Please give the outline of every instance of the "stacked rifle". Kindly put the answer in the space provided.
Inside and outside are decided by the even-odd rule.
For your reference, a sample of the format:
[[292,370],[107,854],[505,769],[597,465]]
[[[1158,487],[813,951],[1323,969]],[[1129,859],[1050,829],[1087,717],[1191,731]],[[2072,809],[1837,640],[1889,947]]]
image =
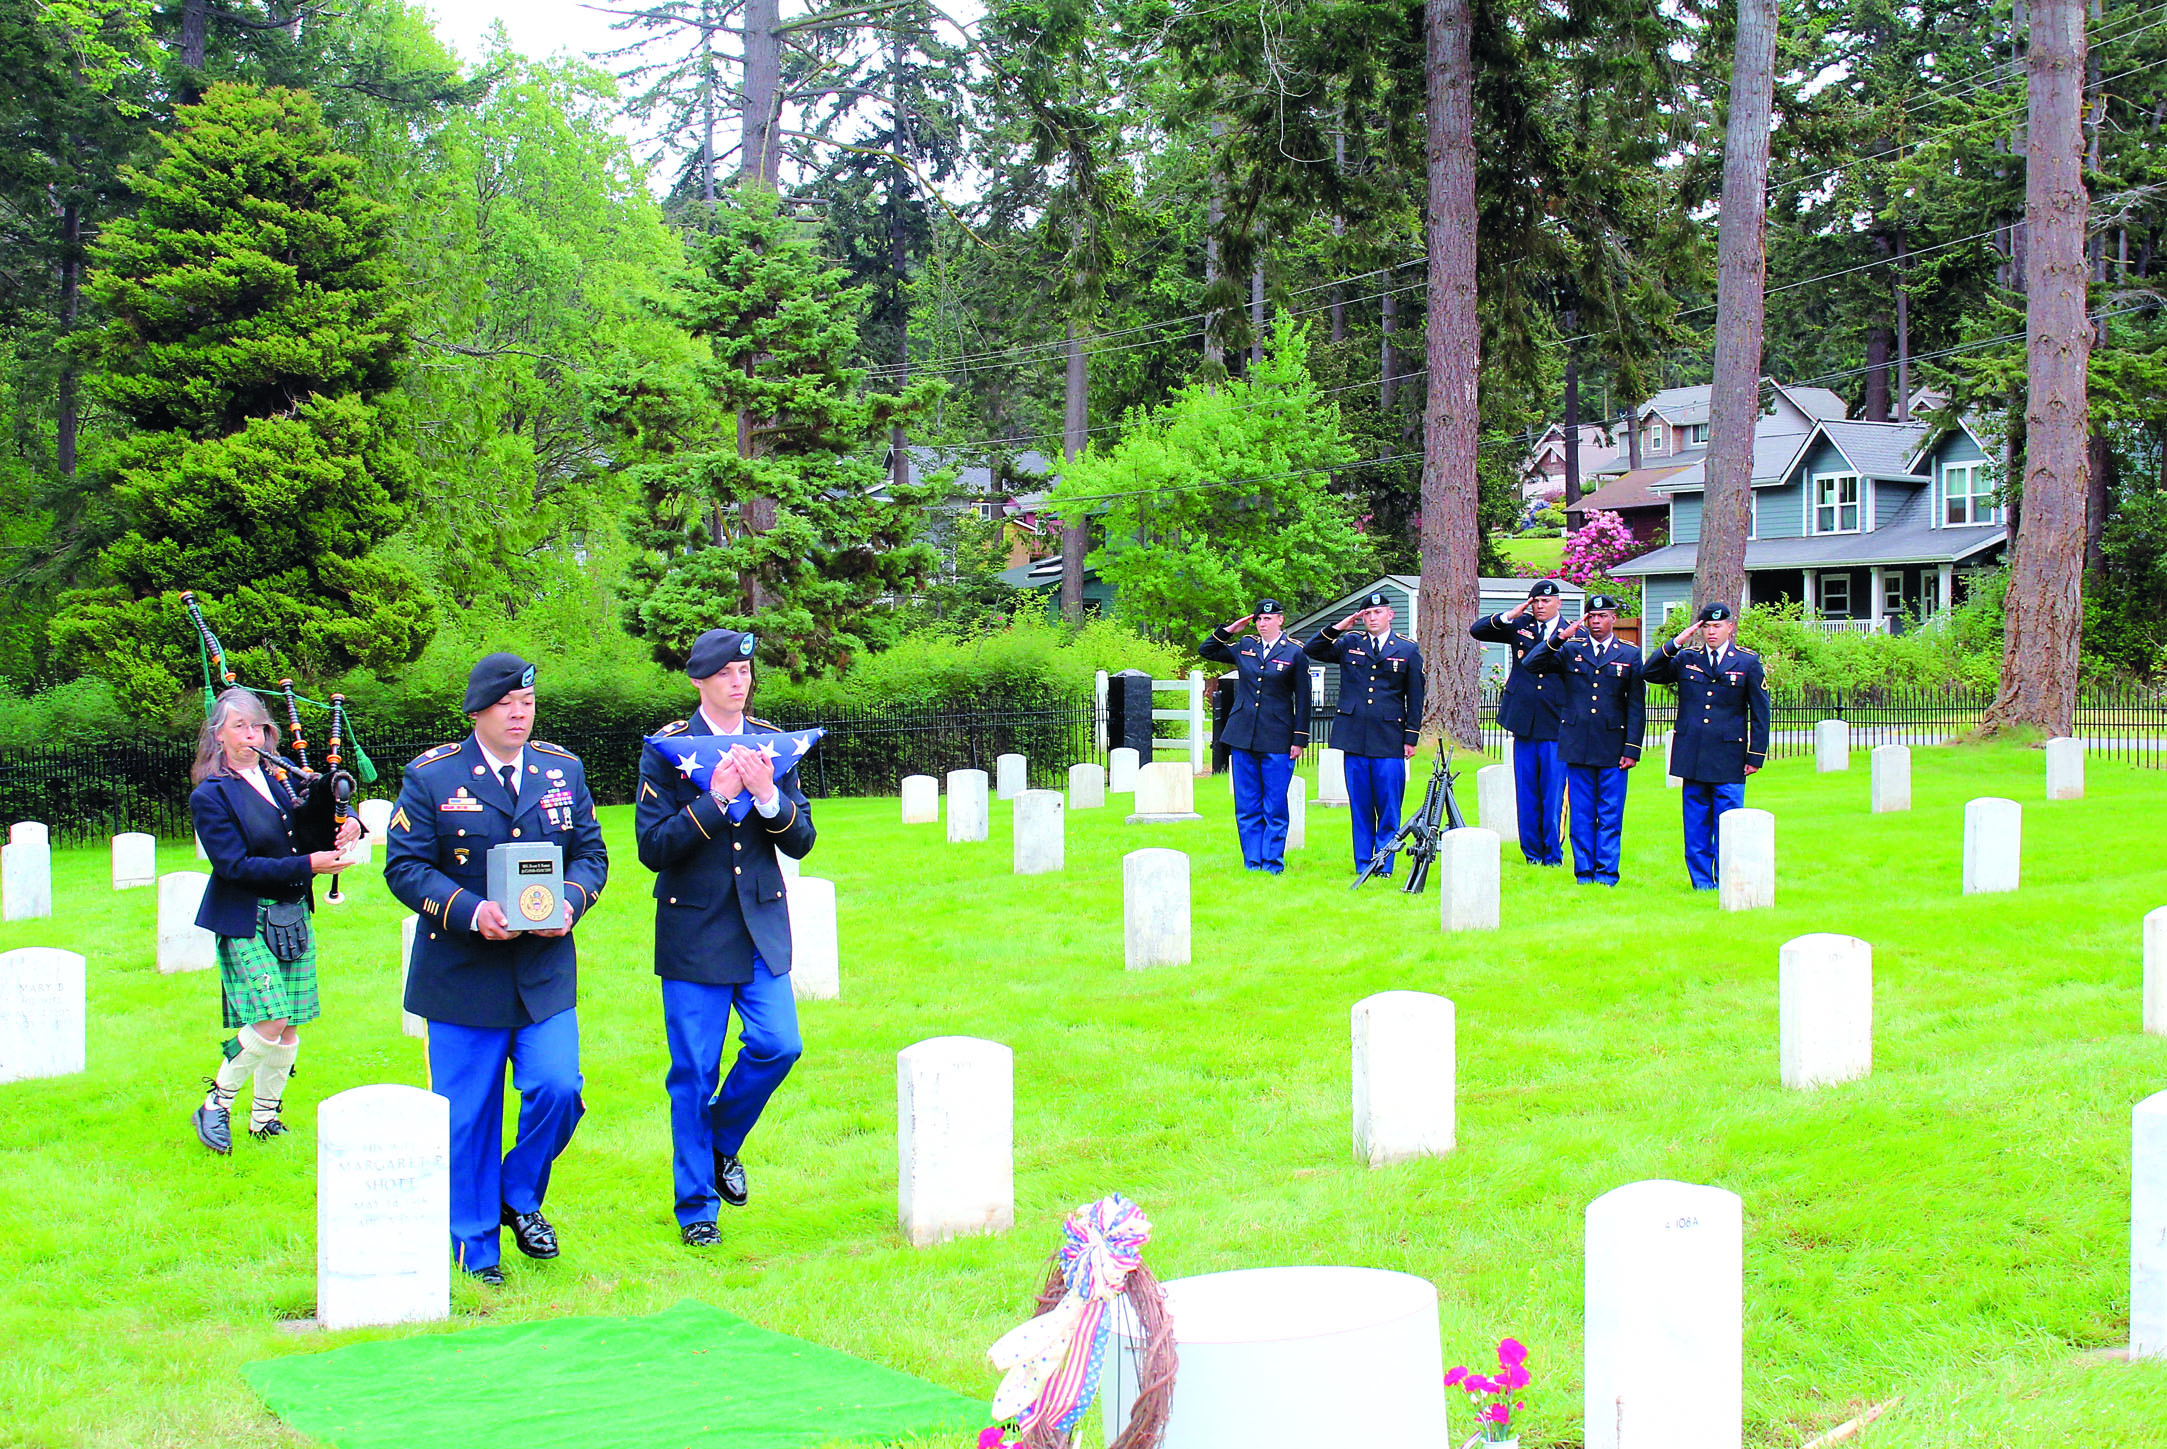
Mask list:
[[1357,889],[1389,866],[1395,853],[1404,852],[1408,858],[1408,872],[1402,893],[1419,894],[1426,889],[1428,875],[1441,850],[1445,830],[1465,828],[1466,823],[1453,789],[1459,775],[1451,769],[1451,755],[1440,740],[1437,755],[1421,806],[1390,841],[1380,845],[1351,889]]

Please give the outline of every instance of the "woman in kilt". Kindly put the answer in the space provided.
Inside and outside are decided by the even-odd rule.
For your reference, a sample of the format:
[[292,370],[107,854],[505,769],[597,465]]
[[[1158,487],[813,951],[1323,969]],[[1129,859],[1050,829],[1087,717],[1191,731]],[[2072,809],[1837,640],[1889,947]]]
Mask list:
[[258,748],[276,753],[280,735],[263,704],[247,689],[230,688],[218,696],[203,726],[192,770],[191,814],[213,872],[195,922],[216,935],[225,1027],[238,1029],[192,1121],[198,1138],[210,1150],[223,1154],[232,1151],[231,1107],[242,1085],[254,1077],[249,1132],[261,1141],[288,1131],[280,1118],[281,1098],[298,1052],[298,1026],[320,1016],[312,925],[313,877],[345,869],[343,851],[361,832],[351,816],[335,834],[329,778],[319,778],[304,793],[266,775]]

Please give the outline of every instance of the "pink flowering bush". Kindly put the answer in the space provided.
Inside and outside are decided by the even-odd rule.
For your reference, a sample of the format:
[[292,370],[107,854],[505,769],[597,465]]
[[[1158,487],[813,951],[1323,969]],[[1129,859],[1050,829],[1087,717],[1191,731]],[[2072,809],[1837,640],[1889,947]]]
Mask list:
[[1532,1379],[1525,1365],[1529,1350],[1516,1340],[1509,1338],[1500,1342],[1497,1352],[1500,1370],[1493,1376],[1473,1372],[1462,1366],[1455,1366],[1444,1377],[1444,1386],[1460,1388],[1469,1395],[1480,1429],[1480,1439],[1489,1444],[1515,1438],[1511,1426],[1513,1413],[1523,1405],[1509,1396],[1528,1385]]
[[1606,510],[1589,510],[1582,527],[1565,535],[1560,573],[1573,583],[1584,585],[1594,578],[1607,574],[1610,568],[1636,555],[1642,548],[1620,515]]

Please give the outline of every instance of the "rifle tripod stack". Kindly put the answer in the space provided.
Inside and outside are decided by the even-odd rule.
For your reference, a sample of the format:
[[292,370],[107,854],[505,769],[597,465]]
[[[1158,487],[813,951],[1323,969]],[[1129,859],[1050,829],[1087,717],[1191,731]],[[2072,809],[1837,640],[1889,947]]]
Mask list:
[[1451,755],[1441,740],[1421,805],[1390,842],[1381,845],[1350,889],[1357,889],[1388,867],[1395,853],[1404,851],[1408,857],[1408,874],[1401,893],[1420,894],[1426,889],[1428,875],[1441,850],[1444,831],[1465,828],[1466,823],[1453,790],[1458,776],[1451,768]]

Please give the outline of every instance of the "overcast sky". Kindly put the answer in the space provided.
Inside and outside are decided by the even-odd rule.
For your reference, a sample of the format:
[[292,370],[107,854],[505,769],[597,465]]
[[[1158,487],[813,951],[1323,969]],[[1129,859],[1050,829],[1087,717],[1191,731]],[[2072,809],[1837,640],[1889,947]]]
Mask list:
[[623,37],[612,34],[608,27],[614,17],[570,0],[426,0],[426,7],[435,19],[437,33],[469,62],[481,54],[481,39],[493,21],[502,21],[518,51],[535,58],[547,58],[560,52],[579,54],[609,50],[623,43]]

